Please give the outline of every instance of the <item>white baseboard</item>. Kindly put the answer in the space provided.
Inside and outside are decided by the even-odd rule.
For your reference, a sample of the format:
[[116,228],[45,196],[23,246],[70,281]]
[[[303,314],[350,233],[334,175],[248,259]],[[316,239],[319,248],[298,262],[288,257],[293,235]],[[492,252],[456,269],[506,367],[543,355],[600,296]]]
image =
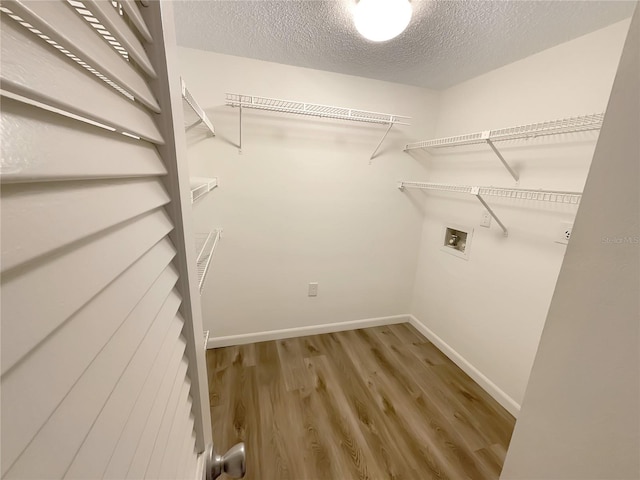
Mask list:
[[486,391],[490,395],[517,419],[521,406],[468,361],[448,344],[427,327],[414,316],[409,314],[409,322],[421,333]]
[[275,330],[246,334],[218,337],[209,337],[207,344],[208,349],[221,347],[238,345],[296,337],[328,333],[372,327],[408,322],[411,316],[408,314],[373,318],[343,322]]

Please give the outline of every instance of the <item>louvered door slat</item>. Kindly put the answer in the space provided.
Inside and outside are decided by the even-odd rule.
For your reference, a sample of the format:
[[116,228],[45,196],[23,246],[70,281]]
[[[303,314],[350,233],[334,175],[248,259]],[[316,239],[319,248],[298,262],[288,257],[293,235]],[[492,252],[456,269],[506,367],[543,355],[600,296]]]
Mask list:
[[[173,227],[165,212],[161,210],[156,210],[121,226],[91,242],[84,243],[77,248],[43,262],[31,265],[27,268],[2,276],[3,301],[1,307],[3,319],[2,354],[2,371],[3,375],[31,350],[100,292],[105,293],[105,288],[168,234]],[[153,261],[171,259],[175,252],[166,240],[150,254],[150,260],[141,259],[144,268]],[[76,265],[83,265],[82,275],[69,275]],[[135,275],[135,271],[126,273],[126,278]],[[38,302],[29,301],[36,295]],[[129,245],[125,250],[120,246],[124,244]]]
[[140,395],[150,372],[161,359],[169,356],[182,327],[179,321],[174,316],[168,319],[157,319],[152,329],[147,336],[119,381],[109,399],[75,457],[72,464],[65,475],[65,478],[83,480],[87,478],[99,478],[105,470],[111,455],[115,449],[121,434],[134,406]]
[[[23,185],[4,185],[1,194],[4,209],[2,238],[3,272],[20,264],[54,251],[149,211],[167,204],[170,198],[159,179],[145,178],[141,179],[110,180],[86,182],[53,182]],[[23,220],[26,215],[33,221],[27,224]]]
[[187,395],[187,400],[185,404],[179,406],[179,410],[173,423],[166,446],[161,457],[161,465],[158,473],[157,478],[162,479],[176,478],[179,463],[183,456],[186,440],[191,438],[192,424],[190,421],[190,415],[192,404],[191,400]]
[[137,30],[148,43],[152,43],[153,41],[151,34],[134,0],[120,0],[120,3],[127,14],[129,18]]
[[0,179],[1,183],[56,181],[67,180],[124,178],[167,175],[167,171],[155,147],[150,143],[134,139],[97,127],[8,98],[3,98],[1,116],[2,142],[0,146],[2,153],[0,168]]
[[199,473],[204,470],[205,466],[203,463],[202,457],[197,457],[197,461],[188,462],[184,470],[183,469],[184,474],[177,477],[181,480],[185,479],[191,479],[195,478],[198,480],[200,476]]
[[[190,383],[187,379],[183,384],[175,405],[173,410],[168,406],[164,414],[157,433],[153,450],[147,464],[146,470],[144,474],[144,478],[152,480],[161,478],[160,473],[161,466],[170,436],[174,424],[179,421],[179,417],[184,413],[183,406],[188,400],[188,396],[190,389]],[[134,475],[132,478],[141,478]]]
[[168,242],[163,241],[145,255],[111,285],[50,336],[2,378],[2,464],[3,474],[32,439],[87,367],[110,340],[122,323],[173,258],[174,250]]
[[131,479],[139,479],[143,478],[149,463],[154,446],[156,442],[162,421],[164,415],[168,413],[173,414],[177,406],[180,393],[183,389],[186,379],[187,361],[183,358],[179,367],[177,375],[167,397],[158,397],[151,410],[134,456],[127,473],[126,478]]
[[[18,0],[5,0],[5,6],[41,31],[67,50],[122,87],[142,103],[153,111],[160,112],[160,107],[144,78],[91,27],[65,0],[32,1]],[[114,8],[105,2],[105,7]]]
[[129,28],[122,17],[109,2],[102,0],[84,0],[85,7],[95,15],[110,32],[118,38],[120,43],[125,47],[128,53],[145,72],[148,75],[152,78],[157,78],[157,75],[141,43],[133,32]]
[[2,58],[1,85],[3,89],[120,130],[134,134],[155,143],[162,144],[164,141],[151,113],[145,108],[130,100],[93,74],[83,68],[22,26],[3,13],[0,16],[2,20],[0,33]]
[[[153,321],[158,317],[173,318],[180,303],[180,297],[175,294],[168,296],[178,277],[175,271],[170,266],[162,274],[120,326],[100,353],[90,364],[22,454],[6,474],[6,478],[20,479],[27,478],[59,478],[63,476],[122,373],[146,334]],[[62,437],[59,432],[65,432]]]
[[[182,455],[181,459],[178,465],[178,469],[176,474],[173,478],[180,479],[185,478],[191,478],[183,473],[188,471],[190,466],[197,462],[197,455],[195,451],[195,442],[196,440],[195,435],[192,431],[188,436],[185,442],[185,448]],[[193,431],[194,419],[193,414],[190,418],[190,427]]]
[[[173,349],[169,355],[160,357],[149,377],[145,382],[142,392],[128,418],[126,425],[119,438],[118,443],[103,474],[103,478],[113,480],[121,480],[125,478],[137,449],[151,410],[151,406],[156,402],[166,402],[176,378],[177,372],[185,350],[186,344],[181,337],[177,337],[174,341]],[[183,320],[178,319],[181,329]]]

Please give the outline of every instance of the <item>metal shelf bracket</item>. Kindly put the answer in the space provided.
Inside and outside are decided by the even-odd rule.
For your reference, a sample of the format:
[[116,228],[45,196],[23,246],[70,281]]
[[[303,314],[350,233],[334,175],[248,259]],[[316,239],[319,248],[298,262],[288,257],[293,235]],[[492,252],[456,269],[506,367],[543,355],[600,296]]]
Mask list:
[[370,158],[369,164],[371,164],[374,158],[380,147],[386,138],[388,134],[393,126],[393,123],[389,123],[388,127],[385,132],[382,138],[376,147]]
[[512,177],[513,177],[517,185],[519,181],[519,175],[508,163],[504,158],[493,142],[490,137],[490,131],[484,131],[481,138],[488,144]]
[[508,231],[504,224],[500,220],[495,213],[491,208],[485,201],[480,193],[480,187],[471,187],[471,192],[481,203],[502,229],[505,237],[509,236],[508,235]]
[[239,107],[239,136],[238,153],[242,155],[242,104],[240,104]]

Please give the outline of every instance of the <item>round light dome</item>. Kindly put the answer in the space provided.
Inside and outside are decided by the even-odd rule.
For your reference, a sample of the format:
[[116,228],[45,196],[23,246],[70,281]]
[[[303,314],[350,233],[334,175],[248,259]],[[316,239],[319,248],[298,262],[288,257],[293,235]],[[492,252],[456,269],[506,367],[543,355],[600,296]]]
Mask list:
[[389,40],[397,36],[405,30],[408,25],[412,15],[412,9],[408,0],[360,0],[355,8],[354,15],[354,21],[356,28],[361,35],[370,40],[376,42],[381,42]]

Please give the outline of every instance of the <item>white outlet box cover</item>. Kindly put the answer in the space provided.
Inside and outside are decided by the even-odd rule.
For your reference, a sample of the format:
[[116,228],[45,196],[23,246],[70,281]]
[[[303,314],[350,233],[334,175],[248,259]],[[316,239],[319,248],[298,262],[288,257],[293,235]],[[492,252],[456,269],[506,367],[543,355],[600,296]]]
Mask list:
[[485,210],[482,215],[481,222],[480,226],[484,227],[489,228],[491,224],[491,218],[492,220],[491,214],[487,211]]

